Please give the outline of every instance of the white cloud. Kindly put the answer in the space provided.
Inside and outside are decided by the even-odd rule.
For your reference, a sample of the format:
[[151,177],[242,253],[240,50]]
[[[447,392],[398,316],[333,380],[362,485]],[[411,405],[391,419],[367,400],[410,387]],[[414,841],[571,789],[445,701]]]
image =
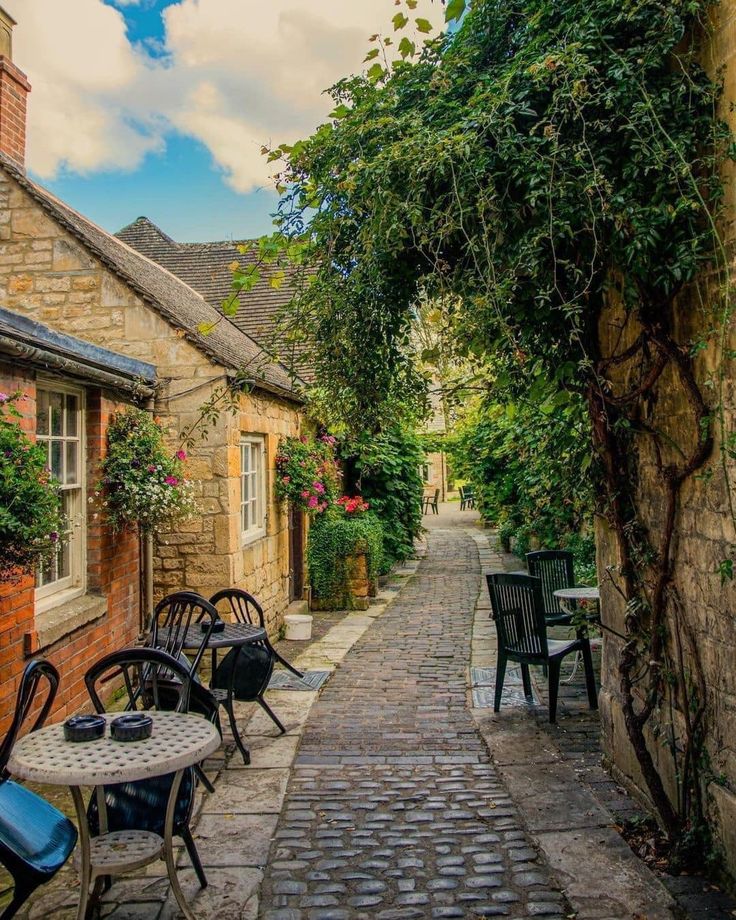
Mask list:
[[[263,143],[291,141],[310,132],[327,115],[331,104],[323,91],[339,78],[360,69],[372,32],[391,33],[391,19],[397,10],[393,0],[268,0],[179,0],[165,9],[165,39],[156,56],[144,45],[130,44],[122,12],[97,0],[5,0],[10,12],[17,20],[14,49],[15,62],[27,72],[33,86],[29,116],[28,163],[36,172],[49,179],[62,167],[76,172],[135,168],[149,151],[161,149],[168,131],[179,131],[204,143],[234,189],[244,193],[268,180],[268,168],[259,150]],[[437,0],[421,0],[415,13],[441,23],[442,8]],[[121,6],[139,0],[114,0]]]

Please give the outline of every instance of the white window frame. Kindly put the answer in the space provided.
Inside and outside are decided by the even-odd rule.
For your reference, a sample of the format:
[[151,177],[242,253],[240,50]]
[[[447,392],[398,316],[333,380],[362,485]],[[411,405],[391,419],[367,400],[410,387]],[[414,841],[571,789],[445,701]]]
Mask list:
[[48,445],[49,456],[48,464],[51,469],[50,446],[54,440],[62,442],[62,469],[65,474],[67,458],[65,447],[68,442],[77,441],[77,459],[78,481],[72,484],[61,482],[61,492],[74,493],[72,515],[68,529],[69,544],[70,574],[44,585],[37,585],[35,592],[35,608],[38,613],[71,600],[84,594],[86,589],[86,532],[87,528],[86,507],[86,460],[87,448],[85,422],[86,406],[84,389],[57,380],[37,379],[37,392],[42,391],[54,394],[72,395],[77,397],[77,437],[69,436],[65,423],[60,436],[51,435],[51,422],[49,418],[49,431],[47,435],[36,434],[36,442]]
[[239,442],[240,456],[240,502],[239,506],[241,537],[242,545],[246,545],[265,536],[267,532],[267,480],[266,441],[264,435],[242,434]]

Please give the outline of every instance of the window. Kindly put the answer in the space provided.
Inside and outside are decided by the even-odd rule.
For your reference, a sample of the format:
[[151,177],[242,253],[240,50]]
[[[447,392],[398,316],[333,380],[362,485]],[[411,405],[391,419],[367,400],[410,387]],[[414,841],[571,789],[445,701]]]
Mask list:
[[244,541],[249,541],[266,533],[266,509],[265,496],[266,492],[265,473],[265,442],[263,436],[244,436],[240,443],[241,517],[241,530]]
[[40,607],[49,606],[84,592],[84,542],[85,504],[83,496],[84,472],[83,391],[54,382],[37,386],[37,441],[46,446],[49,468],[53,477],[60,483],[63,511],[66,524],[65,530],[60,536],[57,553],[43,565],[37,574],[36,595]]

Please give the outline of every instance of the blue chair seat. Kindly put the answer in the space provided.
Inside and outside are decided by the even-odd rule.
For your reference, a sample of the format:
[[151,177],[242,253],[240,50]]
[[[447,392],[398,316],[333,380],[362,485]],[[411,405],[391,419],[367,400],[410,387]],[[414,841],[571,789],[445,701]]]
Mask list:
[[39,874],[51,876],[64,864],[74,848],[77,838],[76,828],[66,816],[49,803],[28,789],[10,780],[0,783],[0,855],[4,852],[24,863]]

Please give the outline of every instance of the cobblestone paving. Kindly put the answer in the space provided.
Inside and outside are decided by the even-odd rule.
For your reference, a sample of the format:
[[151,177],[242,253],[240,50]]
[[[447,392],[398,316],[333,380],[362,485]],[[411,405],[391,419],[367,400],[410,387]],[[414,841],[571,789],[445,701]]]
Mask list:
[[560,920],[568,910],[521,827],[509,798],[499,780],[467,709],[467,671],[473,610],[481,581],[476,545],[461,528],[430,530],[426,558],[398,601],[371,627],[343,661],[312,710],[289,785],[262,888],[260,915],[263,920],[407,920],[414,918],[508,917],[512,920],[535,917]]

